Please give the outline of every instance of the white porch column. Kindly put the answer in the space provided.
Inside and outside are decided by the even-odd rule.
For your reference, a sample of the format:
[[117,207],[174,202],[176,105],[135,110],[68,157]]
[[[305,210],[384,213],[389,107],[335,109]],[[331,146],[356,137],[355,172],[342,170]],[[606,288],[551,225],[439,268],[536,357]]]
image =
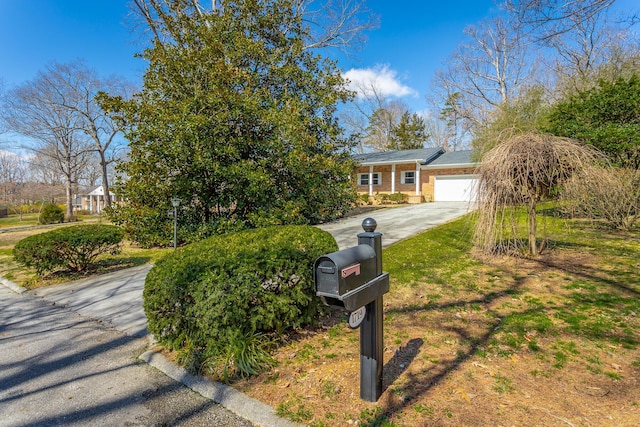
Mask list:
[[415,181],[416,189],[416,195],[420,195],[420,163],[418,162],[416,162],[416,183]]
[[93,196],[91,195],[89,195],[89,209],[90,213],[93,213]]
[[396,167],[395,162],[393,165],[392,163],[391,181],[391,194],[395,194],[395,179]]
[[369,195],[372,196],[373,194],[373,165],[370,165],[369,176]]

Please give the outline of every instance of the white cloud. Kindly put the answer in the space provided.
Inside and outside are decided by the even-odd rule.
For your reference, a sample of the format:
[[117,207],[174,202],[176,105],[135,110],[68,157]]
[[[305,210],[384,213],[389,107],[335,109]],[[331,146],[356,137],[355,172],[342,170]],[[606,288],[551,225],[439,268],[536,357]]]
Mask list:
[[380,95],[393,97],[418,96],[418,93],[413,89],[401,83],[395,70],[390,69],[387,65],[379,65],[372,68],[356,69],[351,69],[342,75],[348,82],[347,88],[357,93],[356,97],[363,98],[369,96],[376,92]]

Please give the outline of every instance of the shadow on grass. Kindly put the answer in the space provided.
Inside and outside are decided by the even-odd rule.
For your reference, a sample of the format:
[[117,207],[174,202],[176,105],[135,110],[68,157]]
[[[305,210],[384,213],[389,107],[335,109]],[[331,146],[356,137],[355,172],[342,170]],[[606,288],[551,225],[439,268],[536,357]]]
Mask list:
[[419,353],[420,349],[424,343],[423,339],[417,338],[409,341],[406,346],[400,348],[388,362],[384,365],[383,374],[383,391],[393,384],[408,368],[411,363]]
[[[640,297],[640,289],[631,285],[635,276],[634,272],[624,271],[619,270],[612,272],[616,279],[602,275],[601,269],[583,265],[576,265],[570,266],[556,263],[552,260],[534,260],[541,265],[548,268],[555,268],[580,278],[586,280],[615,288],[631,296],[636,298]],[[629,281],[629,284],[621,283],[625,278]]]
[[[492,338],[502,325],[505,319],[500,316],[493,310],[489,306],[498,299],[518,292],[523,286],[525,278],[518,278],[513,285],[499,292],[492,292],[481,298],[470,300],[463,300],[442,304],[427,304],[388,310],[387,313],[395,313],[416,314],[420,312],[445,310],[456,307],[462,307],[472,304],[482,304],[487,312],[491,313],[496,320],[488,323],[483,328],[486,332],[480,336],[475,336],[465,329],[460,327],[444,326],[440,329],[455,333],[461,341],[471,343],[465,351],[459,351],[453,360],[418,373],[409,373],[402,386],[394,388],[392,393],[388,393],[384,411],[364,425],[370,427],[383,425],[392,415],[405,409],[420,398],[432,388],[438,385],[448,374],[457,370],[465,362],[475,355],[478,349],[488,344]],[[418,340],[411,340],[407,346],[413,354],[411,361],[416,357],[422,342],[417,347]],[[391,387],[402,372],[385,382],[385,387]],[[404,397],[401,399],[395,399],[394,395]],[[537,308],[529,311],[537,311]],[[408,368],[409,362],[404,369]]]
[[[528,331],[534,330],[542,336],[551,336],[559,332],[592,340],[621,344],[627,348],[635,349],[640,341],[634,329],[618,327],[612,319],[612,324],[604,324],[600,316],[589,316],[590,310],[605,310],[613,316],[634,313],[640,310],[640,293],[632,281],[638,277],[632,266],[616,266],[611,270],[604,269],[571,259],[569,260],[547,256],[535,259],[528,259],[530,274],[513,271],[507,273],[514,280],[499,290],[480,295],[443,303],[416,304],[387,310],[388,314],[402,314],[416,317],[426,313],[451,312],[458,308],[462,309],[478,304],[488,316],[482,324],[475,323],[470,327],[453,325],[444,320],[438,330],[454,334],[462,345],[455,355],[419,372],[408,372],[400,385],[394,387],[391,393],[386,393],[384,402],[380,402],[384,410],[362,425],[371,426],[385,425],[394,414],[404,411],[457,370],[481,350],[494,346],[497,337],[501,346],[508,349],[505,354],[515,351],[527,344],[532,351],[540,351],[536,341],[528,342],[523,338]],[[552,308],[553,314],[549,314],[550,308],[532,298],[522,303],[530,305],[515,309],[507,314],[500,308],[502,299],[508,302],[526,290],[525,285],[533,273],[537,276],[544,275],[545,270],[551,272],[559,270],[576,279],[559,288],[568,292],[558,296],[563,299]],[[556,242],[555,247],[570,248],[581,246],[573,243]],[[384,384],[391,388],[402,372]],[[549,317],[554,317],[564,322],[558,326],[554,326]],[[612,247],[614,259],[622,255]],[[621,277],[626,277],[630,283],[621,283]],[[470,328],[479,326],[480,330],[474,331]],[[578,286],[573,292],[571,286]]]

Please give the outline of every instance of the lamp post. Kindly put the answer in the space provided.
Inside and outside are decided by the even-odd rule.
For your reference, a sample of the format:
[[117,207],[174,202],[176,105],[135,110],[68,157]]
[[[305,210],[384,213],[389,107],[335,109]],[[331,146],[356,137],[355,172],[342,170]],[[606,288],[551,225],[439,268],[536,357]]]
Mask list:
[[177,209],[181,201],[179,198],[173,197],[175,198],[171,198],[171,203],[174,209],[173,213],[174,221],[174,252],[177,248]]

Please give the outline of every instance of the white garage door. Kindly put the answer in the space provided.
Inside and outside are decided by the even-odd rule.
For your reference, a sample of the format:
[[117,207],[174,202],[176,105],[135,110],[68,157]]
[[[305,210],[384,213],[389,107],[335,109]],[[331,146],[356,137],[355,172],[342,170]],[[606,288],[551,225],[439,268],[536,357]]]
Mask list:
[[470,201],[476,199],[477,178],[473,176],[465,175],[461,176],[435,176],[434,193],[434,201]]

